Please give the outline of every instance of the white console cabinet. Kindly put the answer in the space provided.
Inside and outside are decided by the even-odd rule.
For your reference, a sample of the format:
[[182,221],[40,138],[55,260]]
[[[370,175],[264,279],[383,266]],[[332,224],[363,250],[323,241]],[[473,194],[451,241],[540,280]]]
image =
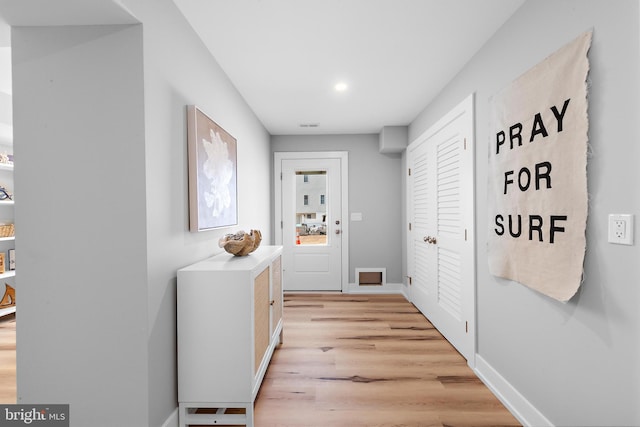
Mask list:
[[253,404],[274,350],[282,340],[282,309],[283,305],[281,256],[282,250],[280,246],[261,246],[255,252],[243,257],[236,257],[226,253],[212,257],[179,270],[177,274],[177,324],[179,421],[181,427],[192,425],[243,425],[253,427]]

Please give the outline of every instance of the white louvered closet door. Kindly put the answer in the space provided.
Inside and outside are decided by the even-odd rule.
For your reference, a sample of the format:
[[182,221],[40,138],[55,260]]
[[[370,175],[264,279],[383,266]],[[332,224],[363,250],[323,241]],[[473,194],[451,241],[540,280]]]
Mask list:
[[414,305],[429,318],[428,313],[432,311],[431,306],[437,295],[437,248],[428,240],[434,237],[437,226],[437,217],[436,212],[437,202],[435,180],[436,182],[436,170],[433,166],[435,149],[433,145],[423,143],[411,150],[410,179],[412,192],[409,198],[412,202],[412,213],[410,238],[410,265],[413,264],[411,276],[411,298]]
[[409,146],[408,161],[411,172],[409,179],[408,209],[411,226],[409,244],[409,273],[411,277],[411,299],[416,306],[470,363],[474,364],[475,344],[475,260],[473,242],[473,152],[472,148],[473,126],[472,96],[471,96]]

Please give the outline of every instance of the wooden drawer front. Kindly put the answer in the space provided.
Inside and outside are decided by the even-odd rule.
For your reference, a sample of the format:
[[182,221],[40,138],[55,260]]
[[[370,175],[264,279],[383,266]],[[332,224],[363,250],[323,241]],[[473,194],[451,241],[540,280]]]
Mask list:
[[282,280],[281,257],[279,256],[273,261],[272,266],[273,270],[272,277],[273,275],[272,294],[273,307],[272,316],[273,314],[272,322],[272,326],[271,333],[273,334],[278,323],[282,317],[283,308],[282,305]]
[[270,306],[269,295],[269,266],[264,271],[257,276],[254,282],[254,339],[255,359],[254,374],[258,371],[261,363],[270,341],[269,318],[269,310]]

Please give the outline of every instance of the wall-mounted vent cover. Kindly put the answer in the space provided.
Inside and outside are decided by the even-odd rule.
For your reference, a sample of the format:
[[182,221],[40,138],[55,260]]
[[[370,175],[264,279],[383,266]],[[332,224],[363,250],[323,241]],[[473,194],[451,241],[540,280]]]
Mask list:
[[357,286],[384,286],[386,282],[386,268],[356,268],[356,282]]

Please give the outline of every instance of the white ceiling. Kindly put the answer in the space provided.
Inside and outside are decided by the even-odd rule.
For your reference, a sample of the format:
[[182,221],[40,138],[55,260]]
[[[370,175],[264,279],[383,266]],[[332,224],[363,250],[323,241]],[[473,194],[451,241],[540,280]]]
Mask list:
[[[378,133],[383,125],[408,125],[525,0],[175,0],[176,4],[271,134],[342,133]],[[340,80],[350,85],[347,91],[339,93],[332,88]],[[318,124],[318,128],[302,128],[300,124]]]
[[[270,133],[275,135],[292,134],[378,133],[382,126],[408,125],[525,0],[173,0]],[[8,46],[8,30],[2,19],[12,25],[56,25],[128,23],[136,22],[119,0],[0,0],[0,46]],[[333,85],[344,81],[349,87],[345,92],[336,92]],[[300,124],[318,124],[311,129]]]
[[101,25],[133,23],[137,22],[126,9],[119,0],[0,0],[0,25],[2,20],[13,26],[44,26],[67,25]]

